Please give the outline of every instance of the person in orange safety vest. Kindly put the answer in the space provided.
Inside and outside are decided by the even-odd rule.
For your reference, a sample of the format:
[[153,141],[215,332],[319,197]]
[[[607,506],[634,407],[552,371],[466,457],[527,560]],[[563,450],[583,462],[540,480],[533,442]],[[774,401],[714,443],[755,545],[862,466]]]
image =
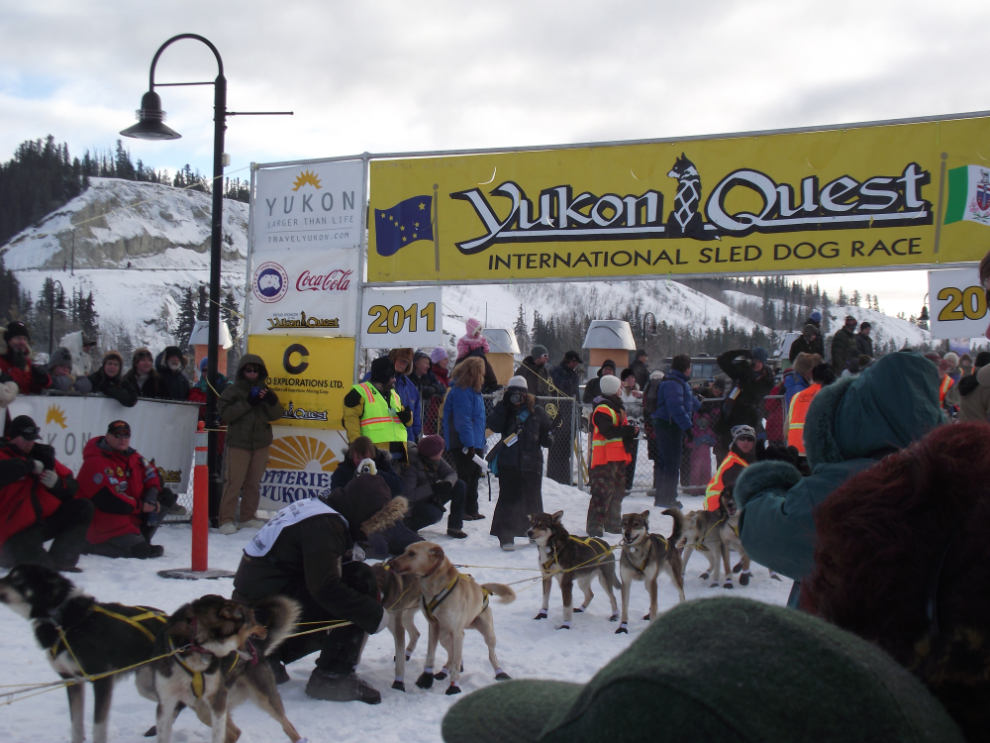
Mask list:
[[731,489],[744,469],[756,460],[755,454],[756,434],[754,429],[747,425],[739,425],[731,428],[732,442],[729,453],[723,460],[708,486],[705,493],[705,498],[703,507],[705,511],[715,511],[719,509],[721,493],[727,488]]
[[812,369],[812,385],[793,397],[788,412],[788,446],[794,446],[801,456],[805,456],[805,447],[803,438],[804,426],[807,413],[812,401],[823,386],[826,386],[835,380],[834,373],[827,364],[819,364]]

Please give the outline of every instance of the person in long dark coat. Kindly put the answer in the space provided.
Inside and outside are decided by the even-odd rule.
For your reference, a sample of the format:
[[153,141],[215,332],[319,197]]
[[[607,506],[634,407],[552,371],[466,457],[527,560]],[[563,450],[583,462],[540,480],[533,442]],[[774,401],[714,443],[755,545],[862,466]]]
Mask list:
[[543,512],[542,493],[543,449],[552,445],[552,421],[542,407],[536,405],[535,397],[528,393],[527,379],[519,375],[510,379],[506,392],[487,419],[486,425],[492,431],[501,434],[504,443],[493,463],[493,471],[499,479],[499,493],[490,533],[498,538],[502,549],[511,550],[515,537],[525,536],[530,526],[528,515]]

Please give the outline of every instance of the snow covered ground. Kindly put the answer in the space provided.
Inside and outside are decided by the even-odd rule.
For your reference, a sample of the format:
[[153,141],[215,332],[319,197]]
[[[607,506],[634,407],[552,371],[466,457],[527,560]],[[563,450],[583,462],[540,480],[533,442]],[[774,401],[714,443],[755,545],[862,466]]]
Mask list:
[[[440,723],[447,709],[458,697],[445,697],[443,682],[424,692],[410,683],[421,673],[426,646],[425,619],[417,614],[417,626],[425,633],[406,671],[408,693],[391,691],[393,643],[387,629],[369,640],[358,672],[383,693],[382,705],[315,701],[305,696],[304,689],[315,655],[288,666],[291,681],[279,688],[290,720],[311,742],[372,740],[378,743],[416,743],[440,740]],[[515,585],[519,598],[509,606],[493,600],[500,663],[513,678],[542,678],[584,682],[639,635],[649,624],[640,618],[649,610],[648,596],[642,584],[634,585],[630,605],[630,634],[615,635],[616,624],[609,622],[609,601],[595,582],[596,596],[587,614],[575,615],[571,631],[557,631],[562,615],[559,589],[552,589],[549,620],[533,621],[542,599],[538,580]],[[152,561],[115,560],[85,555],[81,560],[82,574],[70,576],[80,587],[100,600],[149,605],[170,611],[207,592],[230,596],[232,580],[186,581],[159,578],[158,570],[189,566],[190,526],[162,527],[156,540],[165,546],[165,557]],[[446,537],[444,521],[420,532],[428,539],[440,543],[455,563],[473,566],[464,570],[483,582],[513,582],[536,576],[536,549],[527,545],[507,554],[487,532],[499,490],[493,477],[491,503],[484,479],[481,484],[481,511],[488,519],[464,524],[469,537],[460,541]],[[70,740],[69,714],[64,691],[58,690],[0,707],[0,741],[42,741],[57,743]],[[4,607],[0,611],[5,684],[46,682],[57,679],[34,640],[30,624]],[[109,731],[110,741],[139,741],[154,721],[155,705],[138,695],[130,678],[116,686]],[[564,510],[564,524],[574,533],[583,535],[589,495],[546,479],[542,483],[546,511]],[[242,743],[280,742],[287,740],[276,722],[249,702],[235,710],[234,719],[243,730]],[[465,694],[494,682],[482,637],[469,630],[465,642],[465,672],[460,680]],[[248,529],[227,537],[210,532],[210,568],[236,569],[242,549],[257,531]],[[765,569],[754,567],[753,580],[748,587],[736,586],[732,593],[779,605],[785,605],[792,581],[772,581]],[[725,588],[710,588],[697,578],[707,563],[695,553],[688,566],[685,591],[689,601],[726,594]],[[181,714],[172,737],[178,743],[208,742],[210,732],[188,712]],[[669,535],[672,522],[652,506],[652,499],[636,494],[625,499],[623,512],[650,510],[653,530]],[[659,590],[660,610],[669,609],[678,599],[667,574],[661,575]],[[91,740],[92,692],[87,691],[87,740]],[[701,508],[701,497],[680,497],[687,510]],[[610,544],[619,538],[609,534]]]

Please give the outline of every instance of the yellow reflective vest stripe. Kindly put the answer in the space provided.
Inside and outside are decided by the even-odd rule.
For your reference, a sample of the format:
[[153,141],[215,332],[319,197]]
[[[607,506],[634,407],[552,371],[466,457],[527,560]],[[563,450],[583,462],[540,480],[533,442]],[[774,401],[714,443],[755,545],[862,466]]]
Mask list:
[[814,384],[798,393],[792,398],[790,407],[788,411],[788,445],[796,447],[801,455],[805,454],[805,448],[803,438],[803,431],[808,409],[813,399],[821,388],[821,384]]
[[626,450],[621,437],[610,439],[601,434],[594,422],[595,415],[599,413],[606,413],[611,417],[614,426],[626,425],[627,419],[624,412],[620,416],[609,406],[604,403],[595,408],[592,414],[592,448],[591,467],[599,466],[612,462],[630,463],[632,458]]
[[746,461],[731,451],[723,460],[706,489],[705,498],[703,509],[706,511],[714,511],[718,509],[720,504],[720,498],[725,486],[723,479],[725,472],[734,465],[740,465],[744,468],[750,464]]

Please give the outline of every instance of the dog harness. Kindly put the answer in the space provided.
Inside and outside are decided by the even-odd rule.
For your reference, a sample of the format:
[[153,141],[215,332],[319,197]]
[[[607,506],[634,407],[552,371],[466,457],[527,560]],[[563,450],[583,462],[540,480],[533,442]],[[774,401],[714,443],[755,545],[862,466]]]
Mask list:
[[[181,650],[177,649],[174,644],[174,640],[170,635],[169,640],[169,648],[179,666],[191,676],[190,686],[194,696],[197,700],[202,699],[205,692],[205,679],[204,672],[191,669],[184,661],[181,656]],[[231,665],[225,673],[230,673],[236,665],[239,656],[236,651],[231,653],[232,659]],[[189,646],[189,651],[207,655],[212,655],[211,653],[195,646]]]
[[[595,557],[585,562],[568,569],[561,568],[560,572],[567,572],[604,558],[612,549],[609,545],[599,538],[593,537],[580,538],[574,535],[568,535],[568,540],[591,547],[596,553]],[[550,571],[550,566],[553,565],[560,567],[559,563],[556,539],[552,548],[548,546],[547,550],[550,556],[546,561],[540,564],[543,570]],[[599,548],[605,549],[599,554]]]
[[[446,586],[428,602],[424,594],[421,600],[422,611],[429,621],[434,621],[434,613],[436,609],[451,593],[461,578],[461,574],[457,573],[451,582]],[[483,600],[482,613],[489,605],[489,598],[492,592],[482,586]]]
[[[135,616],[130,616],[110,611],[94,603],[90,608],[91,612],[99,613],[127,623],[144,634],[151,641],[155,641],[155,635],[146,627],[140,623],[151,620],[158,620],[164,624],[167,620],[167,616],[160,611],[141,606],[128,608],[144,610]],[[59,639],[53,644],[50,650],[53,659],[57,657],[61,646],[69,649],[64,630],[61,626],[57,625],[61,631]]]
[[667,549],[668,541],[662,535],[648,534],[648,541],[649,547],[647,550],[641,565],[637,566],[631,559],[629,560],[630,564],[638,573],[643,574],[645,573],[645,568],[649,560],[649,557],[653,548],[656,544],[656,540],[662,541],[664,549]]

